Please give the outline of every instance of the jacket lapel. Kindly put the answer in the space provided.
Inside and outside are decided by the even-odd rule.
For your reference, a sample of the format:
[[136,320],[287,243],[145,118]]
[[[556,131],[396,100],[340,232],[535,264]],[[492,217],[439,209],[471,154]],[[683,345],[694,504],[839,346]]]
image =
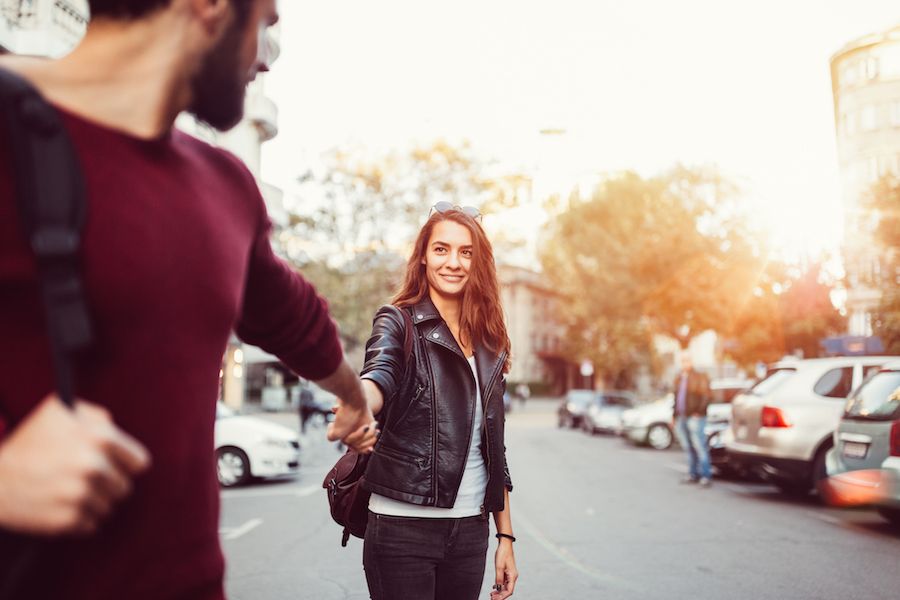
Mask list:
[[465,360],[465,356],[448,327],[427,295],[424,299],[413,307],[412,319],[414,324],[421,329],[427,342],[441,346],[453,352]]

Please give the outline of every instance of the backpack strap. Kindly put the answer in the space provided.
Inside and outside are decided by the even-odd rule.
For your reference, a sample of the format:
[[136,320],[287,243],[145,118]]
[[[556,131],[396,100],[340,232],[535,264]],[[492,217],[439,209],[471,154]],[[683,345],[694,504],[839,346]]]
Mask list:
[[58,113],[29,82],[8,71],[0,69],[0,102],[13,155],[17,203],[24,232],[37,261],[58,394],[65,404],[72,405],[74,393],[72,354],[87,347],[93,341],[92,325],[85,296],[80,267],[81,232],[86,216],[86,195],[84,182],[74,149]]

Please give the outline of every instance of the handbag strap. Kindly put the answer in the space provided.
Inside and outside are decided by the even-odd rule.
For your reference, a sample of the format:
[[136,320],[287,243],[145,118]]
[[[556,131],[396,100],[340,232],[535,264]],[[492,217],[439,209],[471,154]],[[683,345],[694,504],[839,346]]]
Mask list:
[[389,304],[384,307],[399,314],[404,326],[404,352],[405,360],[404,371],[405,373],[412,361],[413,339],[414,324],[411,317],[406,309]]

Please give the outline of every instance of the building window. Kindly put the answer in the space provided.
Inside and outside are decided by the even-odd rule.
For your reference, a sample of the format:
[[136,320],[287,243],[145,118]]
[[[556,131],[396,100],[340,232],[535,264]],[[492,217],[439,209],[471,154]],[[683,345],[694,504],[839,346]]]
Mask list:
[[861,113],[860,124],[862,131],[871,131],[877,128],[877,117],[876,106],[868,105],[862,108]]
[[890,125],[896,127],[900,126],[900,100],[895,100],[890,104],[889,109],[889,119]]
[[878,75],[879,67],[879,63],[877,58],[870,56],[862,63],[864,70],[865,77],[868,79],[875,79]]
[[857,80],[858,70],[857,71],[858,65],[855,61],[853,61],[846,64],[841,71],[840,81],[842,87],[849,87],[855,84]]
[[866,182],[870,183],[874,183],[878,181],[879,175],[878,158],[873,156],[874,157],[869,157],[866,163]]
[[880,51],[880,73],[882,79],[893,78],[900,78],[900,44],[891,44],[883,47]]
[[844,114],[844,131],[847,136],[853,136],[856,132],[856,126],[857,122],[855,110]]

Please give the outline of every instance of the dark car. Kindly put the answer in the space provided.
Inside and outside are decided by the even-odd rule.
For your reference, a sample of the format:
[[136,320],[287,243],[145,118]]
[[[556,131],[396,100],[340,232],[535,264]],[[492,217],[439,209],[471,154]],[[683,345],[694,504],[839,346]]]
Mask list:
[[581,389],[573,389],[568,392],[561,403],[558,412],[558,426],[574,428],[579,427],[590,404],[595,398],[597,394],[593,390]]

